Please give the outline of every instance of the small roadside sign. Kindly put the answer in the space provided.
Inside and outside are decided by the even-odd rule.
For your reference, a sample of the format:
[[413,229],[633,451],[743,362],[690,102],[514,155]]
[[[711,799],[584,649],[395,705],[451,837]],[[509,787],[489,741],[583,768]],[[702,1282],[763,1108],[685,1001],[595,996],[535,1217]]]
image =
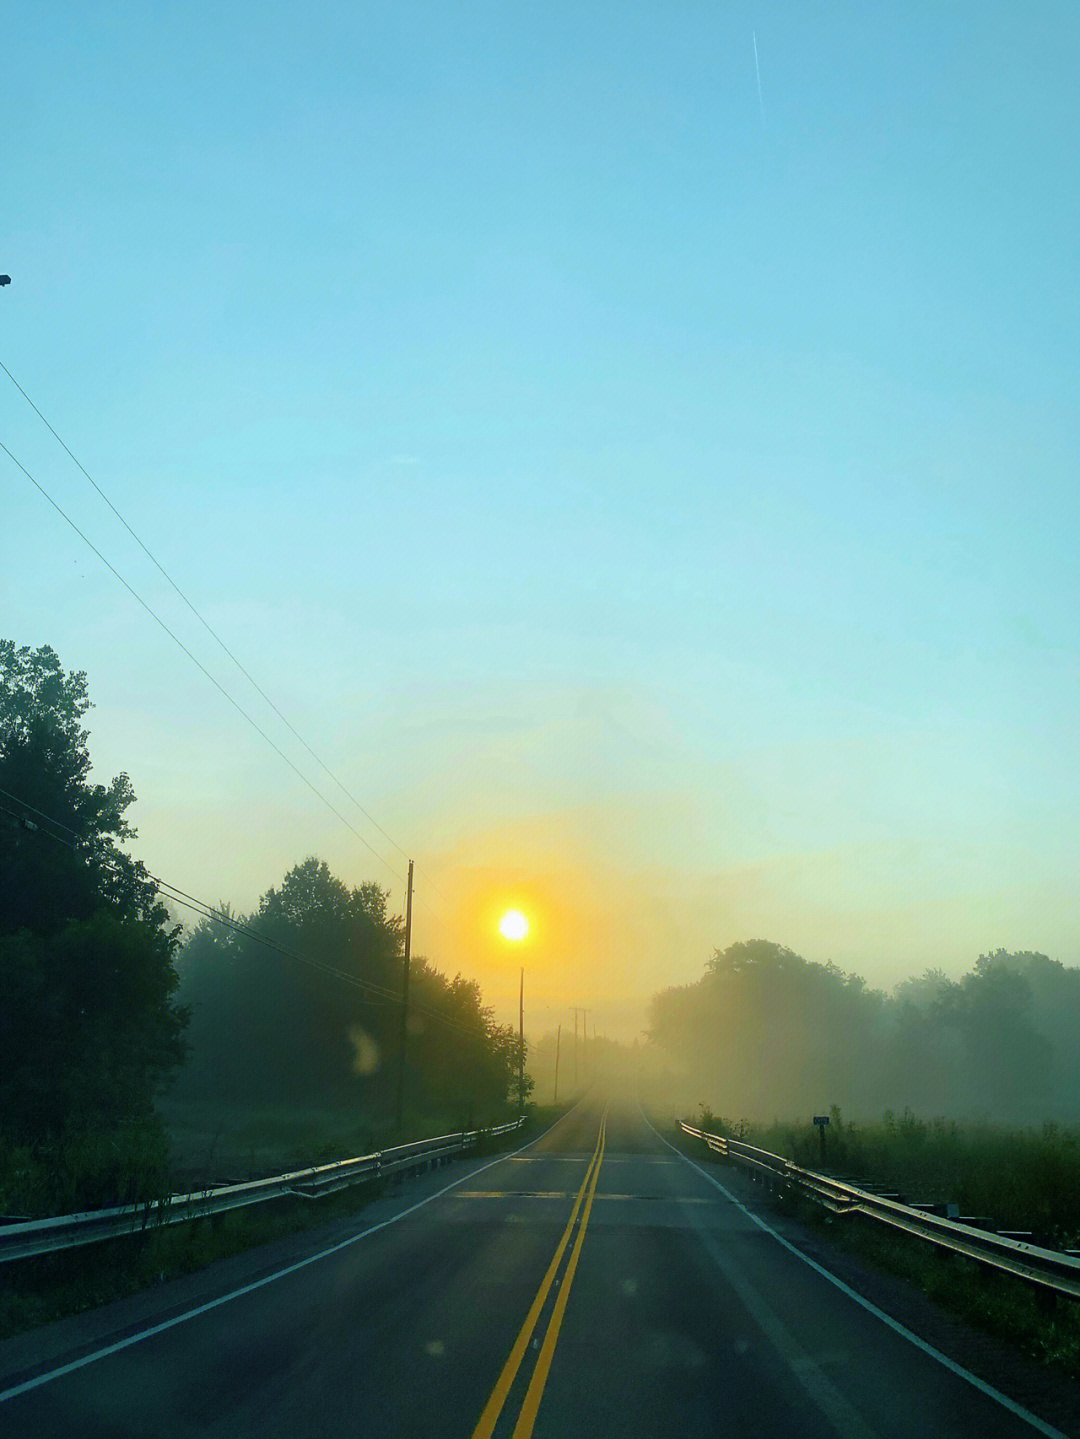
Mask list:
[[830,1122],[830,1116],[826,1115],[814,1115],[813,1122],[818,1129],[820,1144],[820,1153],[822,1162],[824,1162],[826,1154],[826,1129]]

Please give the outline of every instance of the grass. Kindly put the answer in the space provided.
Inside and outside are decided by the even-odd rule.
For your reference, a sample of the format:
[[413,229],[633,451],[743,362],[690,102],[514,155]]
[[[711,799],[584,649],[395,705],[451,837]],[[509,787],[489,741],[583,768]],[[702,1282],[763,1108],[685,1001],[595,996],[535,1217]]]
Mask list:
[[37,1218],[159,1198],[169,1195],[171,1178],[168,1139],[163,1127],[154,1116],[107,1131],[80,1131],[38,1147],[15,1145],[0,1140],[0,1214],[11,1217]]
[[[899,1117],[889,1113],[874,1125],[846,1122],[835,1108],[826,1134],[825,1171],[896,1188],[908,1201],[955,1202],[961,1215],[986,1216],[994,1228],[1032,1231],[1036,1243],[1064,1249],[1080,1248],[1080,1131],[1050,1123],[1036,1128],[1019,1129],[980,1123],[960,1123],[939,1118],[925,1121],[905,1110]],[[746,1128],[751,1142],[784,1155],[809,1168],[823,1168],[819,1138],[811,1124],[805,1123]]]
[[[391,1125],[376,1123],[358,1113],[334,1107],[301,1107],[285,1104],[254,1109],[207,1104],[171,1104],[166,1101],[159,1106],[168,1129],[172,1178],[178,1190],[230,1181],[240,1181],[343,1158],[361,1155],[392,1144]],[[409,1133],[434,1133],[430,1117],[411,1119]]]
[[1016,1346],[1039,1361],[1060,1366],[1073,1378],[1080,1378],[1080,1302],[1042,1290],[971,1260],[886,1228],[863,1214],[834,1218],[811,1202],[800,1200],[801,1215],[812,1226],[828,1233],[829,1240],[874,1266],[912,1281],[930,1298],[984,1332]]

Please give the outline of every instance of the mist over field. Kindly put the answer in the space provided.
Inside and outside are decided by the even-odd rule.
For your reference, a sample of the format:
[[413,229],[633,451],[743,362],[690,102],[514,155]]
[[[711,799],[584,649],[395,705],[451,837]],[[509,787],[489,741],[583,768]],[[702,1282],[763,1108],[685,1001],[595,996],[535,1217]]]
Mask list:
[[907,979],[886,994],[836,965],[811,963],[782,945],[753,939],[713,952],[699,981],[659,992],[650,1004],[648,1033],[651,1042],[649,1092],[684,1110],[703,1104],[733,1120],[803,1119],[837,1106],[850,1118],[878,1118],[887,1111],[1019,1125],[1080,1120],[1080,970],[1038,953],[997,951],[977,958],[969,971],[954,981],[937,968]]

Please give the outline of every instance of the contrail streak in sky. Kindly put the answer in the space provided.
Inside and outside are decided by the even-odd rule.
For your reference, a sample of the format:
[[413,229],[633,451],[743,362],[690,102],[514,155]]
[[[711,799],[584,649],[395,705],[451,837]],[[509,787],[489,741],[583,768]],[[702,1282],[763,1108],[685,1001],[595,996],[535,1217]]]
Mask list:
[[759,60],[756,39],[756,32],[752,32],[758,95],[762,126],[764,131],[765,125],[765,121],[762,92]]

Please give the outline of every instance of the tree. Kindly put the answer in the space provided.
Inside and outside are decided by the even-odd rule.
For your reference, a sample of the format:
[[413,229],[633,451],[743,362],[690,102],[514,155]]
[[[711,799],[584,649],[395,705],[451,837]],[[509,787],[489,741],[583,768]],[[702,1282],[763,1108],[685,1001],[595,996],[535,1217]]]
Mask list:
[[691,1070],[699,1090],[718,1102],[723,1112],[757,1118],[819,1110],[832,1101],[845,1104],[872,1085],[883,996],[868,989],[861,977],[843,972],[836,964],[811,962],[782,945],[761,939],[738,942],[714,953],[697,983],[664,991],[654,998],[650,1012],[650,1036],[676,1064]]
[[151,1115],[155,1090],[182,1058],[185,1014],[172,1000],[178,982],[173,962],[180,938],[145,868],[119,847],[136,834],[123,816],[135,797],[126,773],[105,785],[93,783],[84,717],[90,707],[85,673],[66,673],[48,645],[35,651],[0,642],[0,972],[5,1000],[0,1015],[0,1106],[4,1138],[33,1148],[53,1144],[74,1130],[110,1126]]
[[[6,806],[4,884],[0,889],[0,934],[27,928],[40,932],[56,929],[72,919],[86,919],[105,901],[128,917],[139,917],[159,927],[168,919],[144,866],[125,853],[118,843],[136,837],[123,815],[136,798],[129,777],[124,772],[105,785],[90,782],[91,763],[83,718],[90,706],[85,672],[65,673],[55,652],[48,645],[34,651],[0,639],[0,802]],[[13,823],[13,810],[36,829]]]
[[352,889],[333,874],[324,860],[312,856],[293,866],[279,884],[266,891],[241,933],[208,919],[193,932],[179,959],[183,997],[192,1009],[192,1061],[181,1081],[181,1092],[192,1097],[226,1093],[232,1100],[254,1105],[282,1101],[352,1104],[359,1093],[381,1087],[396,1038],[402,971],[402,921],[386,914],[386,892],[371,882]]
[[[399,916],[387,914],[387,891],[371,881],[350,888],[314,855],[298,864],[264,894],[241,934],[209,919],[192,933],[179,959],[184,999],[192,1006],[191,1061],[180,1081],[181,1093],[193,1098],[209,1094],[251,1105],[292,1101],[355,1110],[358,1103],[369,1118],[384,1121],[394,1108],[403,974],[403,926]],[[511,1092],[516,1095],[519,1050],[516,1028],[495,1023],[476,982],[458,975],[449,980],[422,956],[413,954],[404,1093],[410,1123],[471,1126],[504,1118]],[[526,1075],[525,1099],[532,1086]]]
[[954,1018],[967,1054],[974,1107],[994,1118],[1005,1112],[1028,1119],[1040,1118],[1053,1087],[1052,1053],[1049,1041],[1035,1029],[1032,1020],[1032,989],[1023,964],[1017,965],[1013,957],[1001,951],[979,957],[972,972],[963,977]]

